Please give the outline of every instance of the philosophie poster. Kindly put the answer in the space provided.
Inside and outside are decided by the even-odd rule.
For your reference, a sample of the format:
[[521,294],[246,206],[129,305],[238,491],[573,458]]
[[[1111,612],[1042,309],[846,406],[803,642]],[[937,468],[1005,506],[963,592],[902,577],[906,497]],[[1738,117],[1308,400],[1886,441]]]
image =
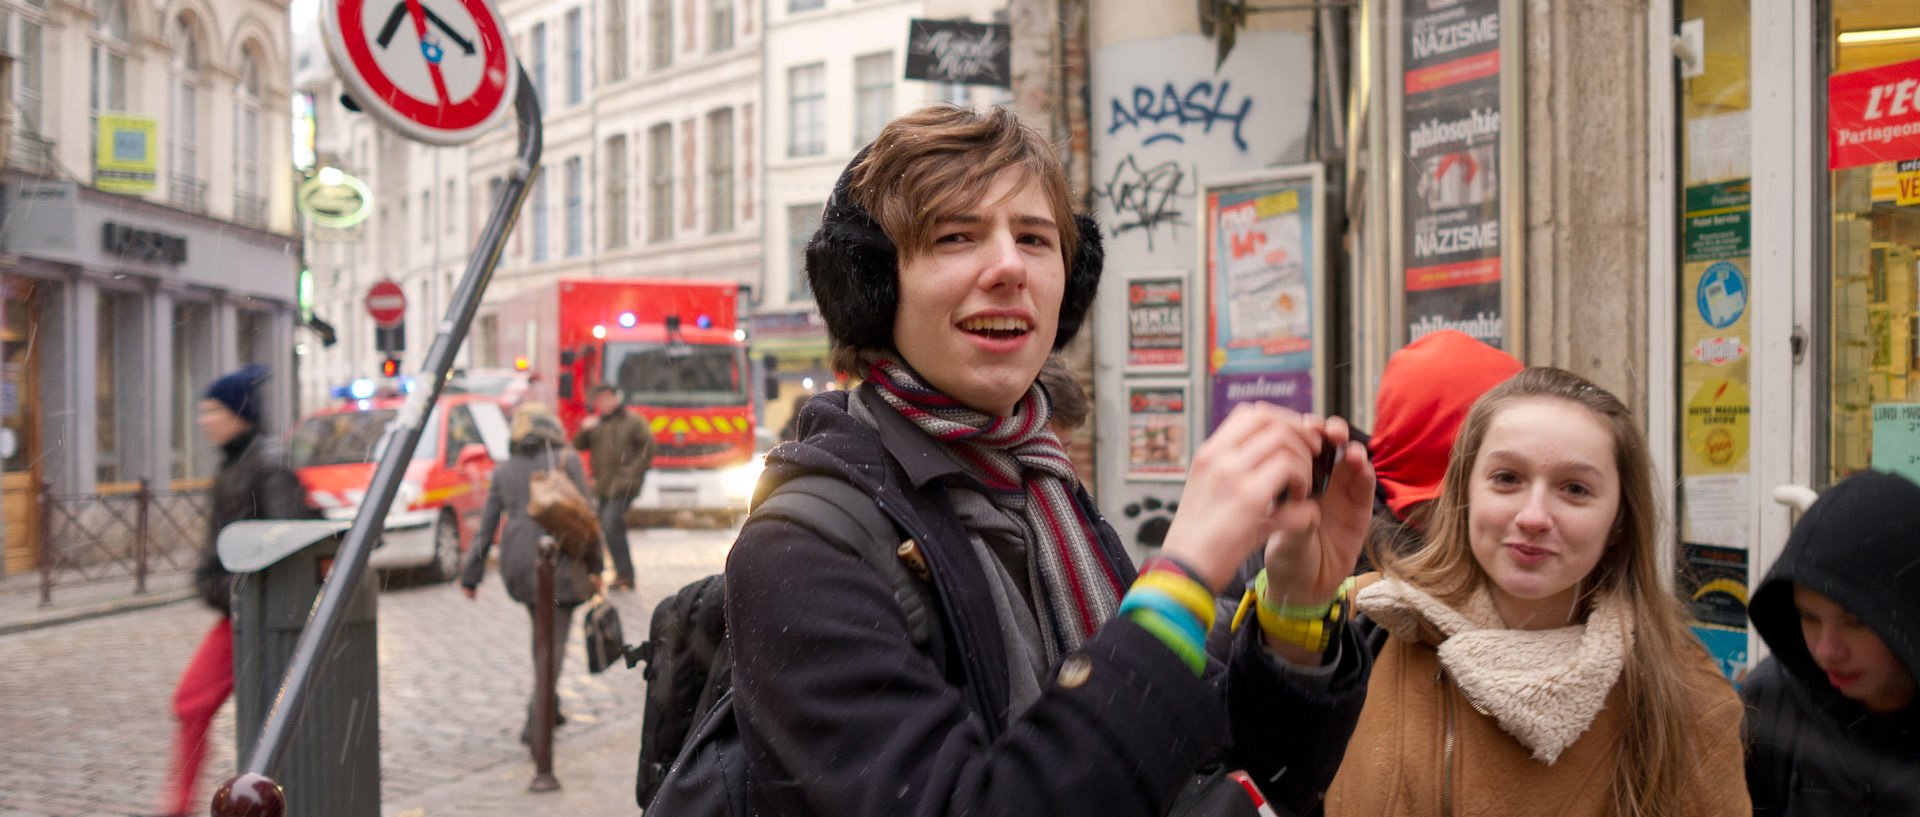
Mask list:
[[1126,466],[1126,478],[1134,480],[1167,481],[1184,481],[1190,455],[1189,394],[1186,382],[1179,380],[1129,381],[1126,388],[1128,427],[1128,456]]
[[1127,368],[1131,370],[1151,370],[1186,371],[1187,365],[1185,346],[1187,306],[1185,276],[1154,274],[1128,278],[1127,283]]
[[1404,297],[1409,342],[1438,329],[1457,329],[1495,346],[1505,346],[1502,279],[1504,203],[1501,196],[1502,114],[1499,0],[1406,0],[1403,16],[1402,167]]

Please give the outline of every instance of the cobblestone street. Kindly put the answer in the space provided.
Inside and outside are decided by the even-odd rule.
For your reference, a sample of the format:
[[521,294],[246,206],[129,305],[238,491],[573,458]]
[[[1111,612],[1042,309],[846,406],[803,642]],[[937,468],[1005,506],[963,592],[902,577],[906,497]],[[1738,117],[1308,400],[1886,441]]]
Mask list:
[[[175,681],[215,615],[196,602],[185,602],[0,637],[0,815],[58,817],[152,813],[166,782],[174,723],[169,705]],[[491,569],[476,601],[467,601],[453,584],[397,588],[380,595],[379,642],[383,812],[419,815],[437,813],[420,805],[422,792],[444,797],[462,779],[481,771],[523,781],[532,768],[517,738],[532,684],[527,614],[507,596]],[[625,734],[611,744],[627,746],[618,783],[562,779],[570,789],[624,791],[626,799],[609,805],[631,811],[632,778],[643,692],[639,672],[618,665],[599,676],[589,675],[577,617],[558,690],[569,723],[558,732],[556,754],[564,771],[570,744],[592,743],[606,754],[611,729]],[[630,643],[642,641],[653,605],[686,582],[722,568],[732,530],[634,530],[633,551],[639,577],[637,593],[614,595]],[[235,765],[233,708],[229,702],[215,724],[203,787],[208,793]]]

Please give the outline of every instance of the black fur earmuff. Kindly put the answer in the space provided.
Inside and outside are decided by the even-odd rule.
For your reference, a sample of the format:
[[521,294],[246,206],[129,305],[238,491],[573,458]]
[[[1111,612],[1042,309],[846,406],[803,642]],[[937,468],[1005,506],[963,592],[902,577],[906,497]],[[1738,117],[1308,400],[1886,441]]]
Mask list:
[[[843,345],[872,349],[891,348],[898,295],[898,253],[894,244],[865,209],[852,202],[848,194],[853,168],[868,154],[864,147],[841,174],[824,209],[821,225],[805,246],[805,270],[831,338]],[[1091,215],[1075,213],[1074,218],[1079,240],[1063,293],[1054,350],[1063,349],[1078,332],[1095,297],[1104,261],[1104,251],[1098,223]]]

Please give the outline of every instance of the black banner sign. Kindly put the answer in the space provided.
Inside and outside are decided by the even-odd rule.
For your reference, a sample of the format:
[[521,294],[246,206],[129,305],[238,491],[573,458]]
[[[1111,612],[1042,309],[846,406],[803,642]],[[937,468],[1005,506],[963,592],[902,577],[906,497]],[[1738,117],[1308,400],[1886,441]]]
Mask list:
[[1011,43],[1010,26],[1002,23],[985,24],[959,21],[912,19],[910,25],[905,77],[909,79],[1011,88]]

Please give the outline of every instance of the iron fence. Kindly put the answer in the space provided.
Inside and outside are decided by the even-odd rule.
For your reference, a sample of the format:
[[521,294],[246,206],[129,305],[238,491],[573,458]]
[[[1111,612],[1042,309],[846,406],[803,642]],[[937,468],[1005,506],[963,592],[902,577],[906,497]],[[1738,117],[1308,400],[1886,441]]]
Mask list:
[[147,478],[90,493],[55,494],[49,481],[43,481],[39,497],[40,525],[40,605],[52,605],[52,589],[58,584],[81,584],[133,578],[136,593],[147,593],[147,580],[152,575],[191,570],[205,542],[212,497],[208,487],[155,491]]

